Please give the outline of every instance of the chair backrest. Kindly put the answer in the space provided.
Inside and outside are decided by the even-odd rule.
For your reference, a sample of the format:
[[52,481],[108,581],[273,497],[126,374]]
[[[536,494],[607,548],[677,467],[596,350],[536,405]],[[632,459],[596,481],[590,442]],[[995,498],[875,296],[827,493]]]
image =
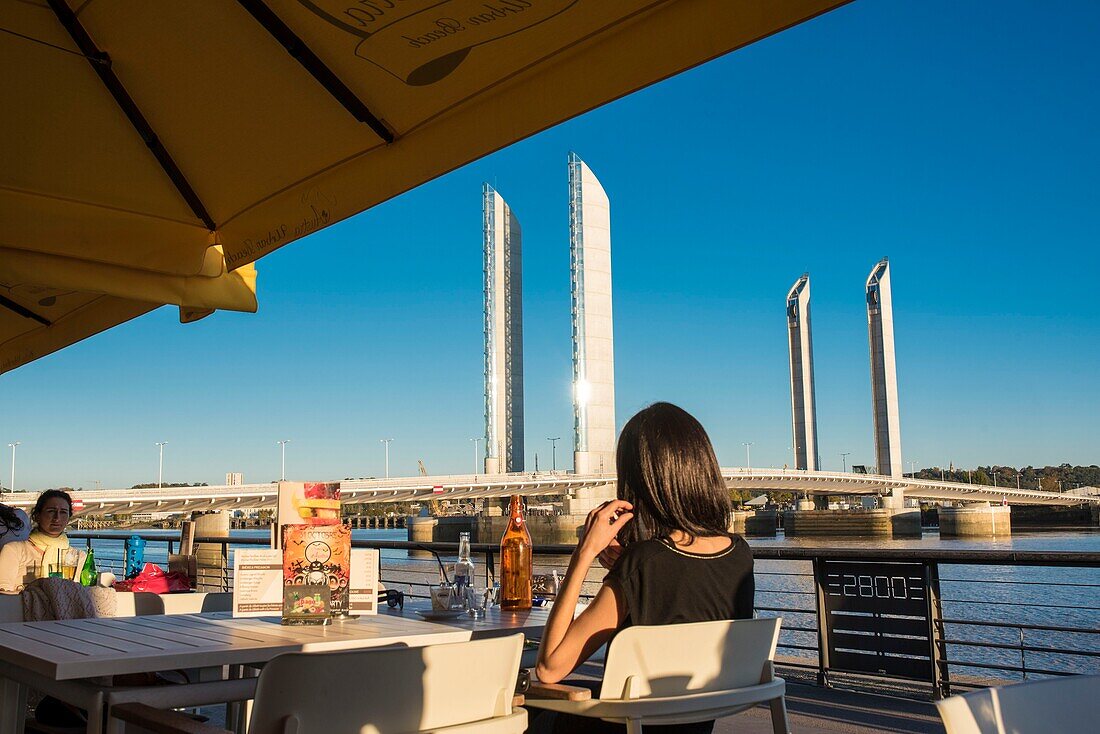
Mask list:
[[325,653],[291,653],[278,656],[264,667],[258,680],[249,732],[256,734],[320,732],[358,732],[362,734],[429,731],[510,715],[524,637],[518,634],[494,639],[412,648],[385,648]]
[[1068,676],[977,691],[937,702],[938,709],[948,734],[1044,734],[1048,732],[1082,732],[1096,729],[1096,702],[1100,697],[1100,676]]
[[232,593],[226,592],[209,593],[199,592],[168,594],[159,594],[144,592],[134,593],[135,614],[139,616],[163,614],[193,614],[209,612],[232,611]]
[[625,699],[674,696],[683,694],[734,689],[759,684],[765,663],[774,658],[781,622],[780,618],[767,618],[649,626],[631,626],[617,633],[608,649],[600,699]]
[[0,623],[13,622],[23,622],[23,617],[22,598],[17,594],[0,594]]

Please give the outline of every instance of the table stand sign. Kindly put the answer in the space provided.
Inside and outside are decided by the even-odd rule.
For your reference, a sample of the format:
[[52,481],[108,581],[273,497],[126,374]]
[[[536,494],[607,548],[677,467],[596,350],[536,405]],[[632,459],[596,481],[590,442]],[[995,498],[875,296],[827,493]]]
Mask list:
[[[312,603],[306,600],[306,589],[296,588],[293,596],[285,597],[283,611],[285,624],[298,623],[317,623],[319,611],[317,607],[323,602],[328,616],[343,617],[348,615],[351,555],[351,528],[342,524],[316,525],[282,525],[282,544],[283,578],[285,587],[310,587]],[[305,617],[301,616],[302,609],[313,607]],[[324,587],[326,593],[322,593],[313,587]]]
[[181,522],[180,533],[180,542],[178,554],[182,555],[190,555],[194,554],[194,541],[195,537],[194,526],[195,524],[193,520],[185,520]]
[[233,617],[249,617],[272,616],[281,614],[283,609],[283,560],[281,551],[272,549],[239,549],[234,552]]
[[379,571],[380,555],[377,549],[352,549],[351,556],[350,590],[349,599],[349,616],[368,615],[378,614]]
[[342,508],[339,482],[301,482],[279,481],[278,486],[278,498],[276,522],[277,526],[292,525],[325,525],[340,524],[342,520]]

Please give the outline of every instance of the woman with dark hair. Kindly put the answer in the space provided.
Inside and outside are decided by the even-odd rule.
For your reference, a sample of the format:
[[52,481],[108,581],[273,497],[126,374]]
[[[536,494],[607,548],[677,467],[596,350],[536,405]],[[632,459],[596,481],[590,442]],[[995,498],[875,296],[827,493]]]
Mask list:
[[[584,536],[572,556],[566,576],[550,614],[540,646],[536,671],[540,682],[555,683],[565,678],[623,627],[752,618],[754,587],[752,555],[744,538],[729,533],[731,502],[711,442],[701,424],[687,412],[669,403],[655,403],[633,416],[623,429],[617,447],[617,499],[605,503],[588,514]],[[539,713],[530,731],[565,732],[625,732],[622,725],[584,718]],[[587,571],[596,560],[610,570],[593,601],[574,620],[574,612]],[[714,722],[666,727],[646,727],[647,731],[676,732],[711,732]]]
[[60,490],[52,489],[44,492],[39,496],[30,516],[34,528],[26,540],[7,543],[0,550],[0,593],[18,593],[29,579],[49,576],[50,559],[56,558],[59,551],[70,547],[68,538],[64,532],[72,513],[72,500],[68,493]]

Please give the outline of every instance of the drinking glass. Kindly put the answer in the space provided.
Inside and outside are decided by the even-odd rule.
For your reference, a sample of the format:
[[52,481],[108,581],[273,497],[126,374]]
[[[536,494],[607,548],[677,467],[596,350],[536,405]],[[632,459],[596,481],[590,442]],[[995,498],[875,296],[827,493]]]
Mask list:
[[69,580],[76,580],[77,566],[79,560],[80,550],[73,548],[61,549],[61,565],[62,577]]
[[466,606],[468,614],[475,619],[482,618],[485,616],[486,601],[488,594],[488,590],[484,584],[479,585],[471,583],[466,590]]

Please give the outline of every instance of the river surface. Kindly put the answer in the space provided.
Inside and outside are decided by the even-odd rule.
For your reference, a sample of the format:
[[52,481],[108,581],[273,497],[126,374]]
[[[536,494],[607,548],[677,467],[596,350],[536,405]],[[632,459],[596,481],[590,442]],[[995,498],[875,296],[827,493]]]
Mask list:
[[[945,623],[945,638],[971,644],[947,644],[952,675],[1017,679],[1025,677],[1024,672],[971,666],[964,663],[1029,668],[1026,677],[1040,677],[1043,670],[1100,674],[1100,569],[940,564],[943,615]],[[756,603],[762,617],[781,613],[785,621],[778,654],[812,660],[817,658],[815,589],[809,561],[761,560],[756,562]],[[911,548],[917,551],[937,549],[1100,552],[1100,529],[1022,532],[998,539],[940,539],[936,530],[926,531],[921,539],[791,538],[749,538],[751,547]],[[426,585],[438,580],[438,566],[432,558],[411,558],[405,550],[382,550],[382,577],[389,587],[424,596]],[[123,540],[95,540],[93,544],[100,566],[122,574]],[[352,531],[355,540],[407,540],[405,529],[359,529]],[[569,558],[561,556],[536,556],[536,574],[564,570]],[[1092,633],[961,624],[962,621],[1072,628]],[[150,540],[145,560],[166,565],[167,545]],[[234,530],[230,539],[268,539],[268,529]],[[603,576],[603,569],[595,568],[588,573],[585,592],[595,593]],[[142,531],[177,540],[178,531]],[[1049,648],[1054,652],[1026,650],[1030,647]],[[474,560],[479,567],[485,562],[483,557]],[[256,547],[233,544],[230,553],[238,547]],[[1071,655],[1070,650],[1092,654]]]

